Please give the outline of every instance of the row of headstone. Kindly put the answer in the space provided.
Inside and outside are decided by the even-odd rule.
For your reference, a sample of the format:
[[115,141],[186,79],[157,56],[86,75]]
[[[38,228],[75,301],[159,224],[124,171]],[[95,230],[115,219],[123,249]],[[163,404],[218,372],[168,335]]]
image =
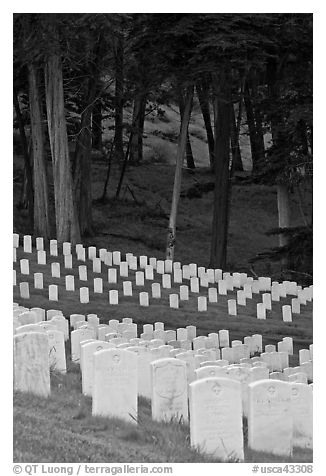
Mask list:
[[[121,255],[119,251],[110,252],[105,249],[100,249],[97,258],[97,249],[93,247],[88,247],[88,259],[93,260],[93,272],[101,272],[101,264],[102,260],[107,266],[120,266],[120,277],[128,277],[128,268],[137,271],[139,261],[139,268],[146,270],[136,277],[136,285],[142,285],[144,279],[154,280],[154,269],[158,274],[162,274],[162,287],[171,288],[171,277],[169,273],[175,273],[174,283],[182,283],[183,279],[190,280],[190,292],[199,293],[199,286],[209,287],[209,283],[218,283],[218,294],[225,294],[229,291],[233,291],[235,287],[244,289],[237,292],[237,305],[245,305],[246,299],[251,298],[253,293],[264,292],[262,305],[259,314],[263,316],[263,309],[269,310],[271,306],[271,301],[279,301],[280,297],[285,297],[291,294],[297,296],[296,301],[291,302],[291,311],[298,314],[301,306],[312,300],[313,285],[302,289],[296,282],[286,281],[282,283],[272,282],[270,278],[260,277],[256,281],[245,273],[230,273],[217,269],[208,269],[200,267],[193,263],[186,265],[168,260],[159,260],[140,255],[139,259],[131,253],[126,253],[126,261],[121,261]],[[72,248],[70,243],[63,243],[62,247],[66,268],[72,267],[71,261],[72,257],[71,252]],[[24,251],[28,253],[32,252],[32,241],[31,236],[25,235],[23,239],[24,243]],[[56,240],[50,240],[50,254],[58,257],[58,248]],[[43,239],[36,237],[36,248],[39,253],[45,253]],[[59,263],[52,263],[52,272],[55,276],[59,277]],[[87,269],[86,266],[80,268],[80,279],[87,280]],[[76,245],[76,253],[78,259],[82,249],[84,255],[83,259],[85,262],[85,248],[81,245]],[[116,282],[116,270],[111,269],[108,277],[109,281]],[[14,234],[14,250],[19,246],[19,235]],[[40,265],[46,261],[46,257],[42,256]],[[288,319],[288,312],[285,308],[285,320]],[[233,308],[234,304],[228,304]],[[24,264],[26,270],[28,265]]]

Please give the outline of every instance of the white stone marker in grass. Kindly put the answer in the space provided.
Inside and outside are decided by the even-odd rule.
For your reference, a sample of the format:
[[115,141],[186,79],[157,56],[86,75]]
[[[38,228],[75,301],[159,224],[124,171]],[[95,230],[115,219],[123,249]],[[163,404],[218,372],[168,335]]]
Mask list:
[[44,250],[44,241],[43,237],[37,237],[36,240],[36,250]]
[[135,282],[136,286],[144,286],[144,272],[142,271],[137,271],[135,274]]
[[29,235],[24,235],[23,242],[23,249],[25,253],[32,253],[32,237]]
[[99,257],[103,263],[105,261],[106,253],[107,253],[107,249],[102,248],[100,249],[99,250]]
[[189,265],[182,265],[182,273],[183,279],[190,280],[191,276],[192,276],[191,273]]
[[214,271],[215,283],[216,283],[220,282],[218,281],[223,279],[223,271],[220,269],[215,269]]
[[58,301],[58,286],[53,284],[48,286],[48,292],[49,300],[52,301]]
[[17,257],[16,248],[13,248],[13,262],[17,262]]
[[34,288],[37,289],[43,289],[43,273],[34,273]]
[[279,283],[277,282],[278,283],[273,283],[271,289],[271,297],[272,301],[280,302],[280,294],[279,287]]
[[262,335],[260,334],[255,334],[253,335],[252,336],[252,347],[253,353],[257,353],[256,352],[260,353],[263,351],[262,340]]
[[64,339],[67,340],[69,339],[69,323],[67,319],[63,316],[57,315],[52,317],[51,321],[48,321],[55,326],[57,330],[61,331],[64,335]]
[[163,322],[157,321],[159,322],[155,322],[154,325],[154,330],[157,331],[164,331],[164,322]]
[[167,259],[164,261],[165,265],[165,273],[172,273],[173,271],[173,261],[169,259]]
[[92,396],[93,383],[94,373],[94,353],[101,350],[113,348],[113,345],[108,342],[94,340],[81,345],[80,350],[80,362],[82,381],[82,394],[88,396]]
[[176,340],[176,332],[177,331],[173,330],[168,329],[170,330],[165,330],[165,340],[166,344],[167,342]]
[[14,390],[32,393],[47,398],[50,394],[50,379],[49,356],[49,343],[48,336],[43,332],[30,332],[18,334],[14,336],[14,370]]
[[50,240],[50,255],[53,256],[58,256],[58,249],[57,240]]
[[180,341],[188,340],[188,332],[186,328],[177,328],[176,333],[176,338],[179,342]]
[[263,367],[261,366],[259,367],[251,367],[249,370],[248,380],[248,384],[257,381],[265,379],[269,379],[269,371],[267,367]]
[[84,328],[82,329],[78,329],[71,332],[71,360],[74,362],[79,362],[80,358],[80,342],[81,342],[88,339],[94,339],[94,329],[88,329]]
[[50,309],[46,311],[46,318],[47,320],[51,320],[54,316],[58,315],[62,315],[62,311],[60,310],[54,309]]
[[203,452],[223,461],[233,460],[240,461],[244,460],[243,441],[242,416],[241,387],[240,383],[229,379],[211,377],[198,380],[189,384],[190,436],[191,446],[199,449]]
[[133,295],[132,290],[132,282],[130,281],[124,281],[123,284],[123,295],[126,296],[131,296]]
[[145,269],[146,265],[147,267],[148,261],[148,257],[146,255],[143,255],[139,256],[139,266],[141,269]]
[[145,268],[145,279],[148,280],[153,280],[154,278],[154,271],[152,266],[150,265],[146,265]]
[[228,314],[234,316],[238,315],[237,314],[237,307],[236,300],[234,299],[230,299],[232,300],[228,300]]
[[72,255],[70,254],[66,254],[68,255],[64,255],[64,268],[67,269],[72,269],[73,265],[72,264]]
[[22,282],[19,284],[20,290],[20,297],[24,299],[28,299],[30,298],[29,289],[29,283],[27,282]]
[[118,290],[110,290],[109,293],[109,303],[112,305],[118,305],[119,303],[119,295]]
[[69,242],[63,242],[62,247],[62,252],[64,256],[71,255],[71,243]]
[[311,362],[313,359],[313,344],[311,344],[309,345],[310,357]]
[[265,303],[257,303],[257,319],[266,319],[266,308],[264,304]]
[[37,264],[42,265],[46,265],[46,251],[42,250],[38,250],[40,251],[37,251]]
[[219,280],[218,283],[218,293],[221,295],[227,295],[227,285],[226,281],[222,280]]
[[190,280],[190,288],[191,292],[198,293],[199,291],[199,279],[196,277],[191,277]]
[[19,246],[19,234],[15,233],[13,235],[13,246],[14,248],[18,248]]
[[117,283],[117,270],[114,268],[109,268],[108,271],[108,283]]
[[270,293],[263,293],[262,296],[262,301],[264,305],[266,310],[272,310],[272,306],[271,295]]
[[173,275],[173,279],[174,283],[182,283],[183,276],[182,275],[182,270],[180,269],[174,269]]
[[282,308],[282,314],[283,322],[292,322],[292,310],[290,305],[283,305]]
[[196,326],[192,325],[187,325],[189,326],[186,326],[188,336],[187,339],[191,341],[196,337]]
[[302,371],[305,372],[307,376],[308,380],[312,381],[313,379],[313,365],[312,361],[302,363],[299,367],[301,372]]
[[259,294],[260,290],[260,286],[258,280],[253,280],[251,284],[251,288],[252,294]]
[[305,449],[313,449],[313,406],[312,389],[310,386],[300,383],[290,383],[291,391],[291,411],[293,418],[293,446]]
[[21,259],[20,262],[20,270],[21,274],[28,275],[29,275],[29,260],[27,259]]
[[293,355],[293,338],[291,337],[284,337],[282,340],[287,348],[288,353],[289,355]]
[[312,359],[310,359],[310,353],[309,349],[300,349],[299,352],[299,365],[304,364],[302,363],[307,362]]
[[51,262],[51,273],[52,277],[56,278],[60,278],[60,263],[53,262],[52,264]]
[[170,294],[169,297],[169,302],[170,308],[178,309],[179,307],[179,295],[177,294]]
[[65,344],[64,333],[59,330],[49,330],[47,332],[49,343],[49,360],[50,370],[62,373],[66,373],[67,368],[66,367],[66,361]]
[[246,295],[245,291],[241,290],[238,290],[237,293],[237,304],[242,306],[246,306]]
[[75,281],[74,283],[75,278],[74,275],[66,275],[65,278],[65,285],[66,291],[75,291]]
[[265,345],[265,352],[267,353],[272,352],[276,352],[276,346],[272,344],[269,344]]
[[161,287],[160,283],[152,283],[151,287],[152,291],[152,297],[156,299],[162,298],[161,297]]
[[79,280],[86,281],[87,281],[87,266],[85,265],[80,265],[79,267],[78,265],[79,275]]
[[[188,266],[189,268],[188,267],[189,273],[189,277],[192,277],[197,276],[197,264],[195,263],[190,263]],[[185,266],[186,266],[188,265],[184,265]]]
[[305,292],[304,290],[299,290],[297,295],[297,299],[298,299],[301,305],[306,305],[306,300],[307,302]]
[[38,318],[38,322],[46,321],[45,320],[45,310],[41,308],[35,307],[34,307],[30,309],[30,311],[36,313],[36,314]]
[[181,285],[180,288],[180,301],[189,300],[189,287],[186,285]]
[[101,273],[102,269],[102,262],[100,258],[96,257],[94,257],[92,261],[92,267],[93,273]]
[[186,362],[175,358],[164,358],[151,363],[151,376],[152,398],[151,402],[152,414],[152,419],[158,421],[169,421],[173,420],[177,422],[188,422],[188,406],[187,383],[187,379]]
[[224,329],[220,330],[219,331],[219,339],[220,347],[229,347],[229,331]]
[[85,304],[89,303],[89,289],[86,287],[82,287],[79,289],[80,293],[80,303]]
[[262,380],[248,385],[249,389],[248,434],[248,445],[252,450],[270,453],[275,455],[288,457],[292,455],[292,439],[293,419],[291,411],[291,386],[286,382],[278,381]]
[[81,247],[77,249],[76,248],[77,259],[78,261],[82,261],[85,262],[86,260],[86,253],[85,249],[81,244]]
[[297,298],[292,298],[291,303],[292,314],[300,314],[300,300]]
[[[197,299],[197,306],[198,312],[203,312],[207,311],[207,297],[205,296],[199,296]],[[191,279],[193,279],[192,277]]]
[[192,339],[193,345],[193,349],[196,350],[202,349],[206,349],[206,345],[205,344],[207,337],[205,336],[199,336]]
[[150,257],[149,260],[149,265],[150,265],[154,268],[152,269],[156,269],[157,259],[156,257]]
[[209,284],[209,280],[208,279],[207,274],[200,276],[200,286],[203,287],[208,288]]
[[217,288],[213,287],[215,288],[210,287],[209,289],[208,287],[208,301],[211,303],[216,303],[218,301],[217,294]]
[[119,265],[121,260],[121,252],[119,251],[113,251],[112,253],[112,257],[113,265]]
[[94,293],[103,293],[103,282],[102,278],[94,278]]
[[88,249],[88,259],[91,260],[95,259],[96,258],[97,250],[95,246],[89,246]]
[[139,302],[140,306],[147,307],[149,306],[149,296],[147,292],[140,292],[139,295]]
[[137,424],[138,407],[137,396],[137,382],[138,378],[137,373],[137,361],[133,353],[124,349],[104,349],[94,353],[94,374],[92,396],[92,415],[115,417],[120,418],[131,423]]
[[129,267],[128,262],[124,261],[122,262],[120,262],[119,268],[119,272],[120,276],[125,278],[129,276]]
[[168,289],[172,288],[171,287],[171,275],[169,274],[163,274],[162,277],[162,287]]
[[252,285],[250,283],[246,283],[245,285],[244,283],[243,290],[244,294],[247,299],[252,299]]

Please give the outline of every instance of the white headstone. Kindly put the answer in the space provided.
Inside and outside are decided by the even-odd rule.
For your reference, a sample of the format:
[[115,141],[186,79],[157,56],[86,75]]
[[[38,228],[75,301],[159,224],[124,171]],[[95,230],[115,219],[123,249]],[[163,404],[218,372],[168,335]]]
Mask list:
[[89,303],[89,289],[86,287],[81,287],[79,291],[80,291],[80,303],[86,304]]
[[81,342],[88,339],[93,339],[94,337],[94,330],[92,329],[78,329],[71,332],[71,360],[74,362],[78,362],[80,359],[80,342]]
[[136,286],[144,286],[144,272],[142,271],[137,271],[135,274],[135,282]]
[[149,296],[147,292],[140,292],[139,295],[139,300],[140,306],[148,307],[149,305]]
[[283,321],[286,322],[292,322],[292,310],[290,305],[283,305],[282,308],[282,313]]
[[75,291],[74,275],[66,275],[65,278],[65,283],[66,291]]
[[208,288],[208,299],[210,303],[214,303],[218,301],[217,296],[217,288]]
[[109,293],[109,303],[112,305],[118,305],[119,301],[118,292],[118,290],[110,290]]
[[49,300],[52,301],[58,301],[58,287],[59,286],[51,284],[53,285],[49,285],[48,288]]
[[62,247],[62,252],[64,256],[66,256],[71,255],[71,243],[69,242],[63,242]]
[[79,271],[79,280],[86,281],[87,281],[87,266],[83,265],[79,265],[78,267]]
[[37,263],[40,265],[46,265],[46,251],[40,250],[37,253]]
[[27,259],[21,259],[20,262],[20,270],[21,274],[28,275],[29,275],[29,260]]
[[237,314],[237,304],[235,299],[230,299],[232,300],[228,300],[228,314],[231,315],[236,316]]
[[300,383],[290,383],[291,391],[291,411],[293,418],[293,446],[305,449],[312,449],[313,445],[313,407],[312,388],[308,385]]
[[189,287],[187,285],[184,285],[180,286],[180,300],[189,300]]
[[137,397],[137,361],[132,352],[124,349],[108,349],[98,351],[94,353],[94,373],[92,397],[92,415],[96,415],[116,417],[123,419],[131,423],[137,423],[138,408]]
[[292,434],[293,420],[291,412],[291,386],[286,382],[275,380],[262,380],[248,385],[249,389],[248,434],[248,445],[251,450],[271,453],[280,456],[286,456],[288,457],[292,455]]
[[43,273],[34,273],[34,288],[37,289],[43,289]]
[[198,380],[189,385],[190,435],[191,446],[220,460],[225,461],[243,461],[244,457],[243,444],[242,414],[241,391],[240,383],[229,379],[212,377]]
[[[197,307],[199,312],[203,312],[207,311],[207,297],[205,296],[199,296],[197,300]],[[193,279],[192,277],[191,279]]]
[[162,287],[165,288],[170,289],[171,287],[171,275],[169,274],[163,274],[162,277]]
[[32,253],[32,237],[29,235],[24,235],[23,242],[23,248],[25,253]]
[[180,420],[184,422],[188,420],[188,407],[187,384],[186,362],[176,359],[170,358],[166,358],[154,361],[151,364],[152,406],[152,416],[153,420],[161,420],[168,421],[173,420],[179,422]]
[[50,255],[53,256],[58,256],[58,253],[57,240],[50,240]]
[[124,296],[131,296],[133,295],[132,290],[132,282],[130,281],[124,281],[123,284],[123,292]]
[[108,342],[95,340],[86,343],[80,347],[80,361],[81,365],[82,385],[82,394],[92,397],[92,393],[94,373],[94,353],[100,350],[112,348],[114,346]]
[[48,330],[47,333],[49,344],[49,363],[51,371],[56,371],[62,373],[66,373],[66,363],[65,342],[65,338],[64,333],[59,330]]
[[161,298],[161,287],[160,283],[152,283],[151,287],[152,289],[152,297],[155,298]]
[[178,309],[179,307],[179,295],[177,294],[170,294],[169,297],[169,302],[170,308],[173,308]]
[[28,392],[45,397],[50,396],[50,378],[48,336],[43,332],[31,332],[18,334],[14,336],[14,389],[24,392]]
[[94,278],[94,293],[103,293],[103,282],[102,278]]

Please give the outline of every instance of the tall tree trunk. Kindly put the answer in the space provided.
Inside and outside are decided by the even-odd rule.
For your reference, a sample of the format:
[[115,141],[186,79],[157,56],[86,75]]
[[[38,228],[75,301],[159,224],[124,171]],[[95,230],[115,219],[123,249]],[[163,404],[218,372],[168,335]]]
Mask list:
[[214,80],[214,118],[215,140],[215,179],[214,202],[210,263],[213,268],[219,268],[224,269],[226,265],[227,243],[229,208],[230,174],[229,168],[230,156],[230,125],[231,121],[230,114],[230,103],[231,99],[229,86],[230,82],[227,73],[224,73]]
[[[279,222],[279,228],[286,228],[290,227],[290,204],[288,187],[283,183],[279,183],[277,186],[278,224]],[[272,103],[275,103],[279,97],[279,88],[277,80],[277,66],[275,60],[270,60],[267,67],[269,93]],[[273,144],[279,147],[282,143],[283,119],[277,112],[271,115],[271,128]],[[285,246],[288,242],[288,237],[282,234],[279,234],[279,246]],[[288,263],[288,259],[283,257],[282,262],[283,267],[287,267]]]
[[53,172],[55,203],[56,226],[57,238],[59,242],[69,241],[74,244],[80,242],[80,233],[73,191],[73,185],[68,145],[68,141],[64,105],[64,99],[62,69],[61,58],[56,54],[52,54],[48,59],[46,64],[45,73],[46,101],[49,137],[53,167]]
[[246,80],[244,87],[244,101],[246,112],[247,122],[251,149],[252,163],[253,169],[254,171],[259,160],[259,151],[257,150],[256,131],[254,111],[252,101],[248,80]]
[[20,135],[22,146],[24,161],[24,169],[23,192],[23,196],[26,196],[27,200],[28,214],[31,228],[33,228],[34,215],[33,204],[34,199],[33,192],[33,168],[32,170],[30,155],[28,151],[28,146],[25,131],[23,118],[20,109],[19,102],[17,94],[15,87],[13,89],[13,98],[15,110],[17,118]]
[[97,150],[102,150],[102,104],[100,99],[97,99],[95,103],[94,102],[92,117],[92,147]]
[[211,170],[214,171],[214,136],[212,127],[208,94],[208,87],[205,81],[197,83],[196,88],[197,93],[202,113],[206,131],[209,153],[209,155]]
[[30,114],[33,161],[34,183],[34,233],[45,238],[50,238],[51,231],[50,230],[48,187],[47,174],[44,145],[44,139],[42,113],[42,105],[40,96],[37,70],[35,64],[29,64],[28,69],[29,93]]
[[82,236],[83,234],[92,235],[92,193],[91,170],[91,161],[90,157],[91,153],[92,138],[91,129],[91,111],[92,107],[88,105],[82,114],[81,121],[81,127],[76,144],[75,155],[76,158],[75,163],[76,164],[75,169],[73,187],[74,185],[74,194],[76,201],[78,212],[80,232]]
[[241,153],[239,143],[239,137],[237,125],[236,121],[234,108],[233,104],[230,105],[231,127],[231,140],[232,162],[232,172],[237,171],[243,171],[243,166],[241,157]]
[[186,156],[187,166],[190,169],[196,169],[195,164],[192,150],[191,143],[189,134],[189,130],[187,133]]
[[115,68],[115,124],[114,147],[115,155],[118,160],[122,161],[124,157],[123,146],[123,101],[124,88],[123,83],[124,75],[123,68],[124,70],[123,47],[123,40],[121,36],[117,36],[114,46]]
[[140,92],[136,94],[134,102],[133,114],[132,123],[133,131],[132,138],[130,146],[129,159],[130,164],[140,164],[143,159],[143,139],[144,127],[146,104],[146,93],[140,93]]
[[[195,169],[194,157],[193,156],[190,139],[189,132],[189,127],[188,125],[187,136],[186,149],[185,156],[187,164],[187,167],[191,169]],[[182,90],[179,86],[178,89],[178,97],[179,109],[181,120],[182,122],[182,117],[184,113],[185,105],[185,99],[183,96]],[[191,104],[191,110],[192,108],[192,104]]]
[[173,260],[174,258],[174,253],[176,237],[176,224],[178,204],[180,196],[181,187],[182,167],[184,157],[186,149],[187,137],[187,132],[191,113],[194,90],[194,86],[188,86],[184,109],[181,120],[181,125],[177,150],[174,183],[171,208],[169,222],[168,234],[167,241],[166,258]]

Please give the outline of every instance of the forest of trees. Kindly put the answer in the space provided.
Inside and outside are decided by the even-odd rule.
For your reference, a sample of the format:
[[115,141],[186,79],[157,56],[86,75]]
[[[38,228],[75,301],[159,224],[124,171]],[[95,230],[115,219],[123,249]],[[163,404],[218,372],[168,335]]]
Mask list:
[[[167,234],[166,256],[173,259],[177,239],[177,217],[184,157],[189,168],[194,167],[188,130],[194,99],[199,103],[206,130],[210,164],[215,180],[209,265],[215,268],[225,269],[232,182],[232,177],[242,166],[239,144],[240,123],[245,117],[249,135],[253,168],[251,181],[276,185],[279,227],[271,232],[279,235],[279,247],[266,253],[272,259],[282,259],[287,266],[296,267],[295,260],[301,255],[302,271],[312,274],[312,224],[310,219],[303,226],[292,228],[289,210],[289,193],[295,189],[303,201],[302,187],[312,183],[312,15],[291,13],[263,14],[140,13],[134,14],[53,14],[14,14],[14,127],[19,130],[24,161],[24,180],[22,199],[35,234],[50,239],[54,228],[58,242],[70,241],[75,244],[93,233],[93,222],[91,184],[92,149],[103,150],[102,125],[105,118],[111,117],[114,125],[113,139],[107,154],[109,161],[113,158],[121,164],[121,175],[116,195],[118,199],[127,164],[142,165],[144,121],[148,111],[172,102],[177,105],[181,120],[175,164],[175,176]],[[49,201],[49,181],[46,164],[47,153],[50,149],[53,173],[54,210]],[[132,120],[126,122],[123,111],[128,104],[132,109]],[[263,136],[267,133],[271,135],[272,145],[266,149]]]

